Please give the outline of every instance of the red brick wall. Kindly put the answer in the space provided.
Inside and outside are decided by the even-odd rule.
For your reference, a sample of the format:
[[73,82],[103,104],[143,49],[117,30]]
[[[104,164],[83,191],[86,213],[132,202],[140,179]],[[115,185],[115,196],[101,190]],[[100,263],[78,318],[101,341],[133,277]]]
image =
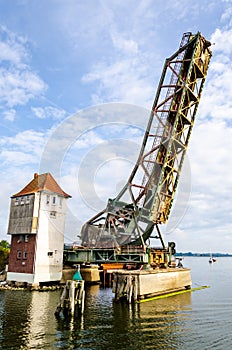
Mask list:
[[[8,271],[10,272],[29,273],[33,273],[34,261],[35,248],[36,242],[36,235],[28,235],[21,234],[23,235],[12,235],[11,238],[11,247],[9,261]],[[28,238],[28,242],[25,241],[26,235]]]

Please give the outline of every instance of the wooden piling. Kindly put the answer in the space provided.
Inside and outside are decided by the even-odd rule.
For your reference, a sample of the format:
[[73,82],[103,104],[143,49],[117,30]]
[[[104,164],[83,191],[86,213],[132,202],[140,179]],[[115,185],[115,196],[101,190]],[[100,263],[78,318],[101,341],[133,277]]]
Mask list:
[[114,276],[113,287],[112,291],[115,295],[115,300],[118,301],[122,299],[126,299],[129,304],[135,301],[135,302],[142,299],[177,291],[188,289],[191,287],[191,281],[190,270],[186,268],[180,268],[176,269],[172,268],[166,269],[152,270],[146,271],[136,270],[132,271],[120,270],[114,272]]
[[68,280],[66,283],[59,302],[56,309],[55,314],[57,316],[59,316],[62,311],[64,315],[69,315],[74,316],[79,314],[83,314],[84,310],[85,291],[84,290],[84,280],[78,280],[80,281],[72,280]]

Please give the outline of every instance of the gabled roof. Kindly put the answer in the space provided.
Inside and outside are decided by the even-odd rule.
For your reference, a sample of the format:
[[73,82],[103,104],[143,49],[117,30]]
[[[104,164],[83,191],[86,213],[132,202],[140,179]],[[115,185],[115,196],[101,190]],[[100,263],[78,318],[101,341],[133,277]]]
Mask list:
[[34,179],[19,192],[13,195],[12,198],[15,197],[26,195],[42,191],[47,191],[61,195],[67,198],[70,198],[71,196],[63,191],[61,188],[50,173],[45,173],[40,175],[36,173],[34,175]]

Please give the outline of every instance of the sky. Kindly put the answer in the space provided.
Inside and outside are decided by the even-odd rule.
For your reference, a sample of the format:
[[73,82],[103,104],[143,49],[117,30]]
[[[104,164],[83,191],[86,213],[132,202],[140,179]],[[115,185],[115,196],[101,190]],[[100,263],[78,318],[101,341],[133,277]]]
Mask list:
[[106,206],[107,200],[115,196],[127,180],[137,156],[165,60],[178,49],[183,33],[200,31],[205,38],[211,41],[213,54],[190,141],[187,155],[171,216],[167,225],[161,226],[165,241],[175,241],[178,251],[203,252],[207,251],[232,253],[232,178],[230,172],[232,160],[232,0],[144,0],[0,0],[0,182],[1,190],[0,213],[0,239],[10,240],[7,230],[9,215],[10,197],[19,191],[38,173],[50,172],[72,198],[68,200],[65,237],[65,243],[77,242],[81,226],[89,219]]

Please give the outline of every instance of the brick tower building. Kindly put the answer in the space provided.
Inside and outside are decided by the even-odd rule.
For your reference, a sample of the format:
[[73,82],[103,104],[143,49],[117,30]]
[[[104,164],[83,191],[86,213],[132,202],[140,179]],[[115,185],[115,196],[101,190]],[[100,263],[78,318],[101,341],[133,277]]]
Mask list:
[[62,274],[63,258],[64,236],[66,205],[66,200],[72,196],[64,192],[49,172],[41,175],[35,174],[33,180],[20,191],[11,197],[11,203],[9,220],[8,233],[11,237],[11,246],[7,276],[7,281],[24,282],[34,285],[44,282],[60,281]]

